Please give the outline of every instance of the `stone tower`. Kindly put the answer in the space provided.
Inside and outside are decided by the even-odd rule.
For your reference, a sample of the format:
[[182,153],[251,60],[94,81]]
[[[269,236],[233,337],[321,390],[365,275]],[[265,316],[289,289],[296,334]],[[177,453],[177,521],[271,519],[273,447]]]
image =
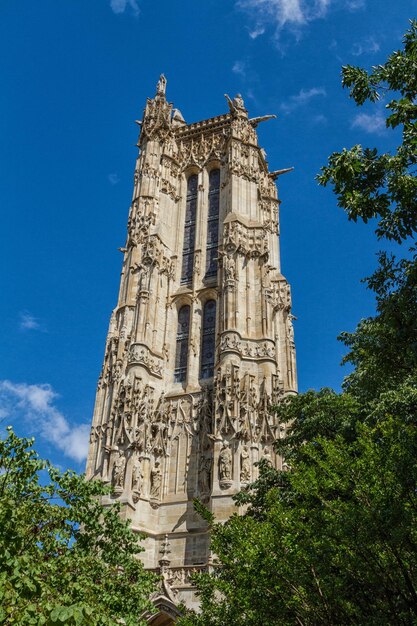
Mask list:
[[271,443],[283,433],[270,407],[297,389],[290,288],[280,270],[279,237],[279,203],[275,180],[288,169],[269,172],[265,151],[258,146],[256,126],[274,115],[250,119],[241,96],[227,97],[228,113],[187,125],[178,109],[166,100],[166,79],[161,75],[155,97],[147,101],[141,125],[134,183],[118,302],[111,317],[102,372],[99,379],[86,475],[113,483],[114,495],[106,501],[119,500],[134,529],[146,533],[144,565],[164,575],[160,601],[163,613],[175,615],[175,603],[183,601],[190,606],[197,604],[189,575],[211,563],[207,527],[193,509],[193,498],[200,498],[220,521],[236,510],[231,496],[257,477],[256,461],[266,456],[278,468],[282,462],[275,454]]

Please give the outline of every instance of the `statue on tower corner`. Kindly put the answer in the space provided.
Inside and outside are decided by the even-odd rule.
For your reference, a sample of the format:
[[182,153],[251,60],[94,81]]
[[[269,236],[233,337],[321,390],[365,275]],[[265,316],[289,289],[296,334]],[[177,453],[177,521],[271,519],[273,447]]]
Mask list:
[[230,112],[234,115],[240,114],[244,113],[247,117],[247,112],[242,96],[238,93],[233,100],[226,94],[224,94],[228,104]]

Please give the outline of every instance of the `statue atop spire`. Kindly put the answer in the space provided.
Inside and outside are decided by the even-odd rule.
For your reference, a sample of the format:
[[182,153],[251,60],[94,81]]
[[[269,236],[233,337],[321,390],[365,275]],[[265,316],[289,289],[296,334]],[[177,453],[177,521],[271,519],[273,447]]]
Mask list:
[[164,75],[165,74],[161,74],[158,81],[157,86],[156,95],[159,96],[165,96],[166,94],[166,87],[167,81]]

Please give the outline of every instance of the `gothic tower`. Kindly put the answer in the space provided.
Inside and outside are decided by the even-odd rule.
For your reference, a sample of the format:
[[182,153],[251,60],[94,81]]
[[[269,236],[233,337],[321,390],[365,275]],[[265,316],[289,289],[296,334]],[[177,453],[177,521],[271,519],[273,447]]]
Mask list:
[[113,483],[114,493],[105,503],[118,499],[133,528],[146,533],[144,565],[163,574],[164,607],[182,601],[193,607],[197,603],[189,575],[211,563],[207,527],[193,509],[193,498],[200,498],[220,521],[236,510],[231,496],[257,477],[256,461],[265,456],[279,469],[282,460],[274,454],[273,441],[284,434],[270,407],[297,390],[290,289],[280,270],[279,237],[279,203],[275,180],[288,169],[269,172],[265,151],[258,146],[256,126],[274,115],[250,119],[241,97],[227,98],[229,113],[187,125],[178,109],[166,100],[166,79],[161,75],[155,97],[147,100],[141,126],[132,200],[118,301],[111,317],[102,372],[99,379],[86,475]]

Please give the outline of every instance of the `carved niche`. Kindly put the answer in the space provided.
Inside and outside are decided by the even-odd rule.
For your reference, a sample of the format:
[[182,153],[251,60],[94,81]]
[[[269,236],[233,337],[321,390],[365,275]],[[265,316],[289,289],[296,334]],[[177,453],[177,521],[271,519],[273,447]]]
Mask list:
[[216,417],[214,435],[217,440],[224,439],[228,440],[237,439],[247,443],[272,442],[278,437],[276,419],[272,410],[273,406],[282,399],[282,382],[278,375],[273,375],[268,379],[259,380],[253,375],[246,373],[241,379],[238,366],[234,364],[229,364],[224,368],[219,368],[215,381],[215,413]]
[[223,247],[227,253],[236,252],[249,258],[261,257],[267,259],[269,255],[266,229],[262,226],[255,226],[249,227],[245,225],[238,220],[233,220],[224,224],[223,241]]

